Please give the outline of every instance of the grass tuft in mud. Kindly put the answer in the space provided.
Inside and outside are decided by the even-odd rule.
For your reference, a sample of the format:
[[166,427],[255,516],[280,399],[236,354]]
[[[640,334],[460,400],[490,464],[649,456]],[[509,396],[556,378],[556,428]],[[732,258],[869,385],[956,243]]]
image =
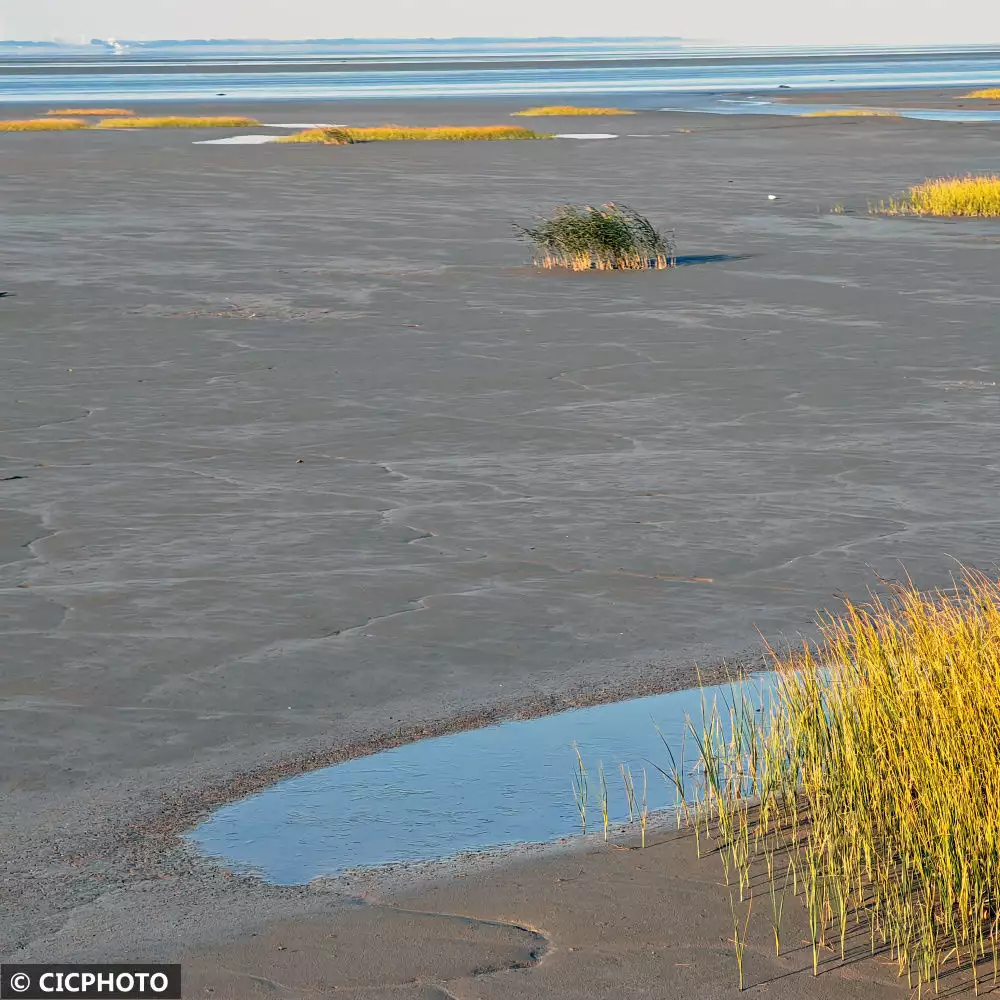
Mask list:
[[671,235],[659,232],[646,217],[625,205],[609,203],[599,207],[567,205],[559,206],[550,217],[539,219],[533,227],[513,226],[517,235],[533,245],[535,265],[545,268],[565,268],[576,271],[593,270],[638,270],[667,268],[675,263],[675,246]]
[[929,179],[910,188],[907,194],[871,209],[876,214],[951,217],[995,218],[1000,217],[1000,175],[969,175],[962,177],[952,177]]

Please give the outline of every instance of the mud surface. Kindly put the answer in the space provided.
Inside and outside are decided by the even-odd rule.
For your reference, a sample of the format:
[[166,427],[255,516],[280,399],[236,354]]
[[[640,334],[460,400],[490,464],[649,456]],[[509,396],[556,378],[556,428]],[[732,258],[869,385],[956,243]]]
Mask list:
[[[2,771],[0,940],[5,960],[158,957],[322,910],[332,897],[234,880],[168,851],[171,835],[203,808],[310,765],[486,718],[691,683],[696,665],[745,656],[759,630],[774,640],[807,629],[814,610],[906,567],[921,584],[945,584],[957,558],[989,570],[998,555],[997,223],[868,219],[864,206],[928,175],[990,169],[996,162],[998,127],[869,121],[816,122],[652,114],[623,119],[618,141],[319,146],[192,146],[205,132],[10,134],[2,137],[4,250],[0,304],[0,527]],[[629,202],[675,232],[687,265],[665,274],[536,274],[509,227],[563,201]],[[370,104],[239,108],[265,121],[499,123],[523,104]]]

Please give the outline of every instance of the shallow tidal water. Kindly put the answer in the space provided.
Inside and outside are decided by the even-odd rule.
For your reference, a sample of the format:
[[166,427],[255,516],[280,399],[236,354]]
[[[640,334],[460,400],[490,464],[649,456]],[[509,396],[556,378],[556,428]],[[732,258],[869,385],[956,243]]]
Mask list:
[[574,747],[578,747],[588,774],[588,832],[601,829],[599,766],[604,763],[612,824],[628,821],[628,803],[619,764],[630,770],[641,802],[644,769],[649,811],[675,807],[676,792],[655,765],[672,772],[669,746],[679,766],[691,767],[695,747],[687,729],[687,718],[700,725],[703,705],[717,704],[721,715],[729,717],[725,704],[743,695],[758,708],[765,704],[774,676],[764,673],[739,684],[689,690],[578,709],[532,720],[508,722],[413,743],[288,779],[244,800],[221,807],[188,834],[187,841],[240,874],[252,874],[278,885],[306,884],[316,878],[399,863],[438,860],[468,852],[558,840],[581,832],[581,822],[572,787],[577,765]]
[[754,91],[987,86],[1000,78],[1000,50],[989,46],[889,49],[866,46],[851,48],[723,48],[687,43],[680,39],[478,39],[390,41],[355,40],[282,43],[106,41],[88,45],[48,46],[0,42],[0,102],[58,102],[172,100],[327,100],[601,94],[631,96],[635,105],[644,106],[643,95]]
[[[713,95],[677,96],[659,110],[667,112],[683,112],[731,115],[768,115],[800,117],[823,112],[850,110],[857,106],[846,104],[817,104],[785,103],[773,100],[764,95],[717,94]],[[1000,121],[1000,110],[987,106],[976,106],[973,100],[970,105],[961,105],[954,108],[919,107],[892,107],[882,109],[897,117],[907,119],[975,124]]]

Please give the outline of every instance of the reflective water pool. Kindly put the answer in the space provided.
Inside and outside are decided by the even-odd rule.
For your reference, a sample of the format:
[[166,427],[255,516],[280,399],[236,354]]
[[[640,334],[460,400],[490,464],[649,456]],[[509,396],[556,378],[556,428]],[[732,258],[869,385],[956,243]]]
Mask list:
[[[680,95],[659,110],[664,111],[736,115],[757,114],[798,117],[818,113],[854,109],[854,105],[809,104],[776,102],[765,95]],[[901,118],[932,121],[983,123],[1000,121],[1000,109],[995,106],[967,106],[948,108],[892,107],[872,110],[883,110]]]
[[[674,791],[653,764],[671,771],[668,743],[679,764],[683,753],[690,764],[693,751],[685,733],[685,717],[701,720],[702,700],[732,699],[738,688],[725,685],[573,710],[533,720],[511,722],[421,741],[291,778],[249,798],[218,809],[186,836],[191,844],[240,873],[253,874],[280,885],[304,884],[318,877],[401,862],[427,861],[504,846],[552,841],[581,832],[580,817],[572,789],[578,745],[588,776],[590,829],[600,829],[599,762],[606,774],[612,823],[628,820],[627,799],[619,765],[630,769],[640,796],[645,768],[649,809],[664,809],[675,805]],[[741,690],[758,704],[770,688],[773,676],[765,673],[743,683]]]

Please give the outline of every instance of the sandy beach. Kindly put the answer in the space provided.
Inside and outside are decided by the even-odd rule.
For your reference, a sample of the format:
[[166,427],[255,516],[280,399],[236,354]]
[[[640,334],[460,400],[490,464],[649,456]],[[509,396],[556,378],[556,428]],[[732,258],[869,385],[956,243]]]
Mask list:
[[[4,135],[1,186],[6,241],[0,287],[0,579],[4,646],[0,938],[3,961],[185,960],[189,996],[523,997],[728,996],[735,992],[730,915],[717,864],[674,837],[646,851],[561,851],[410,887],[274,887],[231,876],[177,848],[175,836],[208,808],[302,770],[429,734],[606,699],[688,686],[723,663],[759,665],[758,631],[775,643],[809,632],[814,612],[907,570],[920,585],[946,585],[958,559],[989,571],[997,564],[998,223],[870,218],[866,206],[927,177],[996,169],[998,125],[867,120],[647,113],[610,121],[540,122],[554,130],[618,132],[608,141],[211,147],[184,130]],[[681,266],[666,273],[540,274],[510,228],[562,202],[630,203],[677,236]],[[268,122],[505,124],[531,100],[185,105],[185,114],[244,113]],[[902,996],[893,971],[862,960],[811,979],[807,951],[769,958],[765,930],[750,961],[756,993],[792,997]]]
[[[189,994],[228,998],[325,995],[412,1000],[472,1000],[641,996],[659,999],[738,997],[730,911],[718,857],[696,860],[693,838],[667,834],[645,850],[593,848],[535,862],[501,866],[480,876],[449,878],[415,893],[369,896],[331,918],[278,922],[255,937],[182,955]],[[909,994],[883,956],[872,962],[865,933],[853,935],[846,962],[831,950],[825,955],[820,977],[813,979],[805,907],[790,908],[783,955],[775,957],[764,894],[760,897],[744,962],[748,995],[796,998],[903,998]],[[943,981],[946,988],[957,988],[961,978],[952,975]]]

